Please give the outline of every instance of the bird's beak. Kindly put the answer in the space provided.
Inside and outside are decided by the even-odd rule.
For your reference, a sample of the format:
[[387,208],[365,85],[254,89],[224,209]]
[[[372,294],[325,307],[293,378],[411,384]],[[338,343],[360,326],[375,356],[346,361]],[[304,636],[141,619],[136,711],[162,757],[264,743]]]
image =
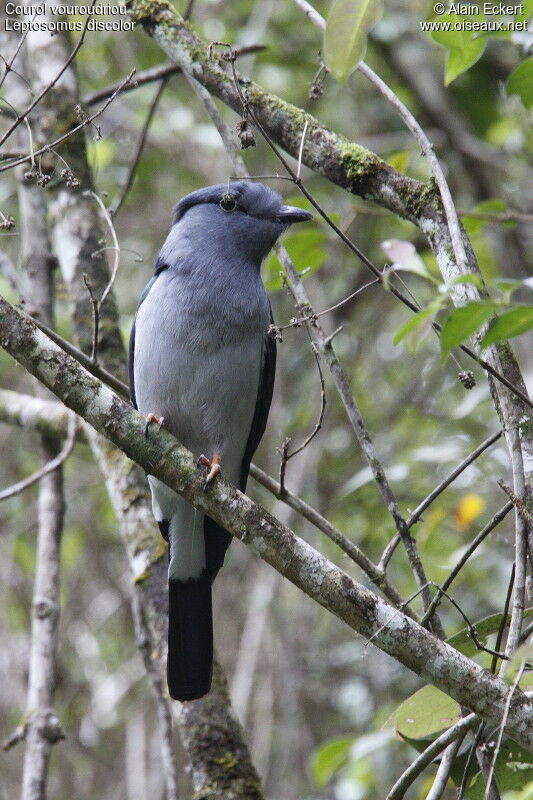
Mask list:
[[284,205],[277,214],[273,215],[272,219],[283,224],[290,224],[298,222],[308,221],[312,218],[312,214],[309,212],[300,208],[286,205]]

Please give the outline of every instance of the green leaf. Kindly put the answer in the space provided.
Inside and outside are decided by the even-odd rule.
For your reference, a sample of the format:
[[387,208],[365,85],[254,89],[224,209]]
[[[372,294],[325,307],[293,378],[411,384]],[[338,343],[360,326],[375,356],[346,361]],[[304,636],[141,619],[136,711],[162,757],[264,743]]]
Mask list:
[[407,320],[397,331],[393,339],[393,344],[396,345],[408,334],[417,328],[435,314],[435,309],[431,308],[416,313]]
[[[507,209],[506,203],[502,200],[495,198],[491,198],[478,203],[470,210],[473,212],[482,212],[498,214],[504,213]],[[484,219],[465,213],[461,217],[467,233],[471,234],[480,230],[488,225],[493,224],[493,221],[489,218]],[[508,227],[513,227],[517,224],[512,221],[498,224]]]
[[462,343],[478,330],[492,315],[496,307],[496,303],[492,301],[476,301],[455,309],[449,314],[442,327],[441,336],[440,340],[442,360],[445,361],[452,349]]
[[490,322],[488,329],[479,346],[483,348],[500,341],[509,339],[519,335],[533,328],[533,306],[517,308],[503,314]]
[[[296,231],[285,238],[283,242],[296,268],[301,272],[305,271],[304,278],[314,273],[326,260],[327,255],[322,245],[328,238],[322,230],[310,228],[304,231]],[[282,282],[280,274],[282,267],[276,255],[272,252],[265,262],[263,270],[265,287],[268,292],[276,291],[282,288]]]
[[419,690],[404,701],[393,713],[387,721],[386,725],[395,727],[397,732],[403,737],[414,740],[430,738],[454,724],[461,718],[461,711],[459,705],[447,695],[434,687],[429,685]]
[[[522,791],[533,779],[533,755],[510,740],[502,743],[496,762],[494,775],[497,786],[501,792]],[[480,773],[476,772],[469,783],[465,796],[465,800],[483,800],[486,787],[485,782]],[[461,779],[461,775],[458,771],[451,776],[458,784]]]
[[394,168],[397,172],[405,173],[409,164],[410,157],[410,153],[406,151],[397,151],[399,152],[392,153],[386,160],[387,163]]
[[325,61],[327,65],[338,80],[344,82],[365,54],[367,43],[368,32],[381,17],[383,13],[383,0],[334,0],[327,19],[323,48]]
[[451,30],[441,30],[432,32],[432,38],[447,49],[447,57],[444,82],[446,86],[467,70],[481,58],[487,43],[485,38],[473,38],[474,34],[470,31],[458,30],[453,30],[454,24],[470,18],[468,16],[453,14],[440,15],[438,19],[444,23],[449,22]]
[[[450,645],[459,651],[464,655],[470,657],[480,652],[469,634],[469,630],[465,627],[446,640]],[[498,632],[502,619],[502,614],[498,613],[486,617],[474,623],[477,636],[480,642],[485,643],[489,636]],[[524,618],[527,619],[533,617],[533,608],[529,608],[524,610]],[[510,615],[507,615],[506,628],[510,621]]]
[[351,747],[353,743],[353,738],[339,738],[330,741],[323,745],[314,754],[311,766],[312,775],[315,782],[321,788],[325,787],[338,771],[347,763]]
[[533,107],[533,57],[527,59],[516,67],[507,79],[506,84],[507,91],[509,95],[515,94],[519,96],[522,103],[528,109]]

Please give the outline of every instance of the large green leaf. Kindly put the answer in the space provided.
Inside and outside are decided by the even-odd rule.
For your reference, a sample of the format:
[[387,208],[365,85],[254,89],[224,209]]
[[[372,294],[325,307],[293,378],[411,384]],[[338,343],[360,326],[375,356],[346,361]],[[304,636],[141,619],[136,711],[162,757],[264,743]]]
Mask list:
[[323,46],[325,62],[337,79],[344,82],[365,54],[369,29],[381,18],[383,11],[383,0],[334,0],[327,21]]
[[533,107],[533,56],[520,63],[508,77],[506,83],[507,92],[511,95],[515,94],[519,96],[522,103],[527,109]]
[[486,301],[476,301],[455,309],[449,314],[442,327],[440,342],[442,358],[445,361],[452,349],[461,344],[479,329],[493,314],[497,304],[493,301]]
[[345,737],[332,740],[321,746],[314,754],[311,766],[311,770],[313,778],[318,787],[325,787],[327,784],[339,770],[343,766],[347,763],[351,747],[353,743],[353,738],[343,738]]
[[435,308],[429,308],[416,313],[409,318],[397,331],[393,339],[393,344],[396,345],[407,335],[416,329],[435,314]]
[[[496,762],[494,776],[500,792],[520,791],[533,781],[533,755],[510,740],[502,742]],[[484,800],[486,787],[485,780],[479,772],[475,772],[468,785],[465,795],[465,800]],[[452,773],[452,778],[458,785],[461,781],[464,764],[460,762]],[[533,794],[528,797],[533,799]]]
[[429,684],[407,698],[393,713],[385,725],[394,726],[400,735],[409,739],[420,739],[433,738],[439,733],[457,722],[462,717],[459,705],[446,694]]
[[431,35],[433,39],[447,49],[447,57],[444,82],[446,86],[467,70],[480,59],[485,49],[487,41],[484,37],[474,38],[472,31],[454,30],[454,25],[459,22],[463,22],[470,18],[464,15],[452,14],[447,14],[438,17],[438,21],[442,23],[443,28],[449,23],[450,30],[443,30],[433,31]]
[[519,335],[533,328],[533,306],[516,308],[503,314],[490,322],[488,329],[480,344],[481,349],[496,342],[506,340]]
[[[480,652],[470,635],[468,628],[464,627],[454,635],[447,639],[448,644],[458,650],[464,655],[470,657]],[[484,644],[489,636],[498,632],[502,619],[502,614],[498,613],[486,617],[474,623],[477,636],[480,642]],[[533,615],[533,607],[524,610],[524,619],[530,619]],[[506,628],[509,623],[511,618],[508,614],[506,621]]]

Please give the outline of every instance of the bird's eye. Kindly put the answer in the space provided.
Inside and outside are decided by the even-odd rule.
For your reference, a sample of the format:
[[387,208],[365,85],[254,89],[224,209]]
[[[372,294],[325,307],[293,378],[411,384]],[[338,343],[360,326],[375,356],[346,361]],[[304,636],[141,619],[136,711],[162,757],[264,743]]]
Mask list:
[[222,197],[219,204],[222,209],[227,212],[233,211],[236,208],[237,204],[235,196],[229,192],[226,192]]

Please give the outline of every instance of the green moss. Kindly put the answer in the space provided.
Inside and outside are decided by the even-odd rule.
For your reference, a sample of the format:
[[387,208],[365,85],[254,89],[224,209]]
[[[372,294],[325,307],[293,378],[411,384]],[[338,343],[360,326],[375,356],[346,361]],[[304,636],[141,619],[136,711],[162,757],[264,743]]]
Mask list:
[[[399,192],[403,199],[407,210],[414,218],[419,219],[424,208],[428,206],[432,206],[437,210],[442,210],[442,202],[440,198],[440,194],[435,181],[432,177],[426,184],[406,185],[404,189],[400,189]],[[450,258],[454,258],[452,249]]]
[[384,163],[375,154],[360,145],[343,138],[339,137],[339,153],[342,164],[348,178],[351,182],[358,182],[367,177],[378,169]]
[[170,22],[174,22],[178,18],[174,8],[168,0],[126,0],[126,7],[131,18],[136,23],[144,26],[149,25],[164,24]]
[[223,757],[213,759],[216,763],[229,770],[235,768],[239,762],[235,758],[230,752],[226,751]]

